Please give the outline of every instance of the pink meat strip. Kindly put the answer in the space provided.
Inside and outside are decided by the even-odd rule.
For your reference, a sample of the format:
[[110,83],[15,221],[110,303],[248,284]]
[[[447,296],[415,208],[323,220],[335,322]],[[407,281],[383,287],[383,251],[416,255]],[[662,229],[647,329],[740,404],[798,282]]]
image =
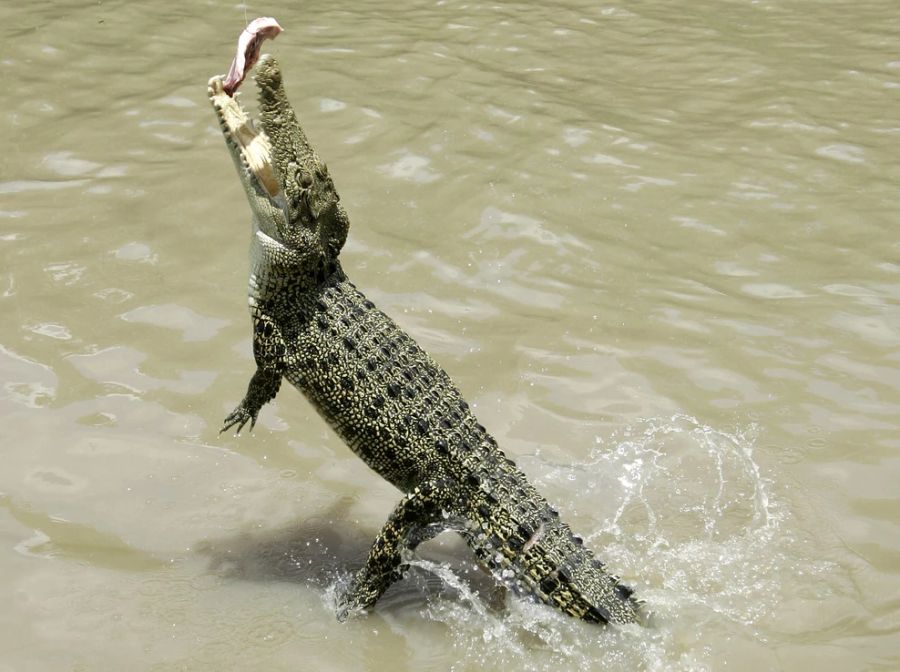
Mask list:
[[261,17],[255,19],[244,29],[239,38],[236,55],[223,82],[223,89],[228,96],[232,97],[246,76],[258,59],[263,40],[276,38],[283,30],[276,20],[271,17]]

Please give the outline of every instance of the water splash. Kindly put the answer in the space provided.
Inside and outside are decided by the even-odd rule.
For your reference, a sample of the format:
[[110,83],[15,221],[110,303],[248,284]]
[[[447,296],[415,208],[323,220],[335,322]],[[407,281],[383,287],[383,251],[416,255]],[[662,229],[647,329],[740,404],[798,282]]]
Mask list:
[[786,524],[790,513],[776,495],[773,481],[764,476],[753,452],[757,431],[755,426],[727,431],[706,426],[688,415],[675,415],[664,420],[646,420],[611,437],[609,450],[600,441],[588,464],[575,467],[597,476],[586,484],[581,500],[590,502],[593,495],[611,497],[618,503],[614,515],[587,538],[615,566],[632,568],[639,581],[650,583],[642,592],[662,618],[677,618],[688,604],[749,627],[774,610],[783,591],[785,576],[795,559],[788,550],[791,541]]
[[439,579],[444,589],[421,592],[421,617],[446,626],[458,658],[453,670],[513,667],[526,670],[591,669],[630,670],[707,670],[721,663],[721,652],[714,652],[709,632],[719,632],[723,640],[734,638],[762,643],[778,634],[767,627],[782,601],[802,592],[832,568],[795,538],[796,526],[778,483],[759,465],[754,454],[757,431],[755,426],[725,430],[708,426],[689,416],[680,414],[665,418],[642,420],[606,439],[600,439],[584,461],[563,465],[526,465],[526,471],[541,473],[536,485],[554,499],[567,502],[568,520],[586,536],[588,544],[638,592],[651,614],[650,626],[598,627],[578,622],[541,605],[507,595],[501,608],[492,607],[460,562],[441,563],[416,557],[409,561],[420,584],[425,576]]

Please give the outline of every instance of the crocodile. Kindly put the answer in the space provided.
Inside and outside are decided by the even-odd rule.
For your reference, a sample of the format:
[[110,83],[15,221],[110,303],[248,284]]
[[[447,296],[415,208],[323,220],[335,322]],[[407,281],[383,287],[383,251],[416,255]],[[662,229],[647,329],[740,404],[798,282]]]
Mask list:
[[591,553],[486,430],[447,373],[392,319],[380,310],[350,281],[338,257],[349,231],[349,219],[327,168],[311,146],[286,95],[281,70],[275,58],[266,54],[259,61],[256,73],[259,126],[224,87],[222,76],[210,78],[207,91],[253,216],[250,255],[249,300],[256,367],[243,400],[225,419],[222,431],[234,428],[237,434],[249,421],[251,432],[261,407],[275,397],[284,378],[297,388],[359,457],[404,494],[376,538],[362,568],[352,576],[336,607],[339,621],[369,611],[388,587],[403,576],[414,548],[446,529],[458,531],[481,564],[514,593],[543,602],[586,622],[640,623],[641,601]]

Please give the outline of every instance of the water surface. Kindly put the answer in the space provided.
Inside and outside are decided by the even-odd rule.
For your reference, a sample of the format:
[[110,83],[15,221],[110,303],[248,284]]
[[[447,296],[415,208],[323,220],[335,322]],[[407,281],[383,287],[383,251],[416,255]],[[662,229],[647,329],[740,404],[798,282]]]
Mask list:
[[[900,249],[897,232],[900,40],[895,3],[747,2],[386,3],[374,0],[340,7],[313,1],[278,8],[211,3],[32,3],[0,8],[3,91],[0,172],[0,446],[0,670],[332,669],[889,670],[900,668],[900,548],[897,485],[900,480]],[[652,627],[596,628],[498,594],[451,534],[424,545],[409,579],[393,588],[370,616],[341,626],[333,617],[333,599],[400,495],[352,455],[292,388],[265,409],[252,436],[217,436],[221,420],[242,396],[253,367],[245,293],[249,214],[205,95],[208,76],[226,70],[244,19],[272,12],[286,29],[274,44],[292,100],[320,154],[327,160],[353,224],[343,263],[354,281],[446,366],[486,426],[601,556],[635,587],[654,614]]]

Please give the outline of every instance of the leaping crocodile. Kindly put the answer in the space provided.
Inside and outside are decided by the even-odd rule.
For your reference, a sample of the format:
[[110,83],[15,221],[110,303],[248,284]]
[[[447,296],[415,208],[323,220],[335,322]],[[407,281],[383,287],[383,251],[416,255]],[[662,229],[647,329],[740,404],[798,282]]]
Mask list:
[[349,221],[328,170],[310,145],[285,92],[278,62],[268,55],[259,60],[256,77],[261,131],[223,85],[223,77],[212,77],[207,90],[253,215],[250,255],[249,304],[253,327],[253,351],[257,367],[243,400],[225,420],[223,429],[253,427],[261,407],[276,396],[283,378],[298,388],[355,453],[404,494],[375,540],[364,566],[355,574],[338,607],[338,619],[370,609],[389,586],[404,574],[406,553],[446,529],[456,529],[493,576],[521,595],[532,596],[584,621],[625,623],[638,621],[639,603],[628,589],[597,560],[479,422],[448,374],[405,332],[361,293],[347,277],[338,257],[348,235]]

